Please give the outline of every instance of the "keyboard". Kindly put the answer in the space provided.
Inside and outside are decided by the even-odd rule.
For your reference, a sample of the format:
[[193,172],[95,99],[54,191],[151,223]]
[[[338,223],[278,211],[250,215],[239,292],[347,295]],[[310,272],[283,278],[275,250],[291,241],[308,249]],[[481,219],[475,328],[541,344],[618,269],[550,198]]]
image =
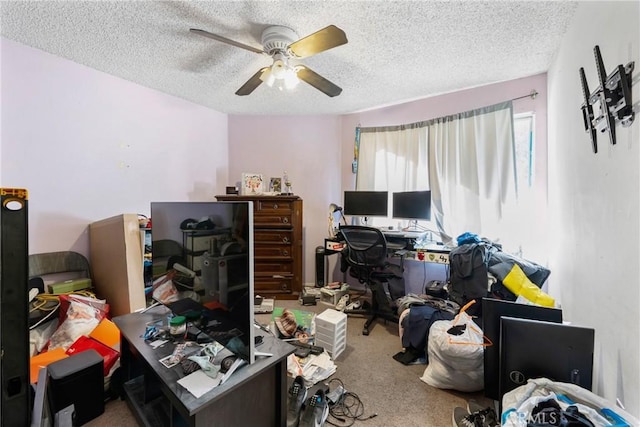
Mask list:
[[393,242],[387,241],[387,249],[394,251],[401,250],[406,248],[407,244],[406,242]]
[[394,230],[382,229],[383,234],[391,238],[415,239],[417,239],[425,235],[427,232],[414,231]]

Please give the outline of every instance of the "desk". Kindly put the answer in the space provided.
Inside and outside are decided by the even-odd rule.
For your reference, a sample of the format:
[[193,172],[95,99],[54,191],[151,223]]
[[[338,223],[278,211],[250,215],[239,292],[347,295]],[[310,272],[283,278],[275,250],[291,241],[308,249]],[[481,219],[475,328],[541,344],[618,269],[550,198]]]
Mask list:
[[294,351],[294,347],[269,335],[263,338],[263,344],[258,347],[259,351],[274,354],[270,357],[258,357],[255,363],[241,367],[223,384],[197,398],[176,382],[184,376],[180,364],[171,368],[166,368],[157,360],[172,353],[174,346],[170,342],[155,349],[141,338],[147,323],[166,318],[168,311],[164,306],[159,306],[144,313],[134,313],[113,318],[122,335],[121,362],[125,384],[125,396],[141,426],[172,426],[177,425],[200,426],[285,426],[287,410],[287,356]]
[[[389,235],[393,241],[387,243],[392,255],[401,257],[401,266],[404,258],[410,258],[419,261],[436,263],[441,264],[449,264],[449,254],[452,249],[436,244],[428,244],[423,247],[413,248],[413,250],[406,250],[407,246],[413,244],[418,237],[425,233],[403,232],[383,232],[387,238]],[[338,238],[325,238],[324,245],[325,255],[330,255],[341,252],[346,247],[346,243]],[[393,242],[394,238],[402,242]]]

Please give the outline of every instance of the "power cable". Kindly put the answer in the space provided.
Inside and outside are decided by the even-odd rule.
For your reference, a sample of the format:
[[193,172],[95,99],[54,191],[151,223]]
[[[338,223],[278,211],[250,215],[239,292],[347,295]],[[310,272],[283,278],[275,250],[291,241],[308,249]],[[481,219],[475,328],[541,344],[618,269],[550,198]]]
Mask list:
[[353,425],[356,420],[361,421],[365,421],[376,417],[378,413],[375,413],[365,416],[364,404],[356,393],[347,391],[343,383],[340,379],[334,378],[329,381],[328,386],[334,382],[338,383],[337,389],[342,391],[335,402],[329,402],[329,414],[332,419],[327,418],[326,423],[339,427],[348,427]]

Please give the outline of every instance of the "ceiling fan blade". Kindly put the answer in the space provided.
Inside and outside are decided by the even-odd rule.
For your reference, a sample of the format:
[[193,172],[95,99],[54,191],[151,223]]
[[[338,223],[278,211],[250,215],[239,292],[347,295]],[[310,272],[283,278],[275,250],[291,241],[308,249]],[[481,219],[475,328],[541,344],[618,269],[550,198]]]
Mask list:
[[297,73],[298,78],[304,81],[332,98],[338,95],[342,92],[341,88],[331,82],[305,66],[299,66]]
[[289,47],[293,54],[299,58],[305,58],[330,49],[347,43],[348,41],[343,30],[333,25],[330,25],[312,34],[292,43]]
[[231,45],[237,47],[259,54],[265,53],[264,51],[253,47],[224,37],[216,34],[214,34],[204,30],[191,28],[190,32],[209,38]]
[[262,76],[265,72],[269,70],[269,67],[264,67],[256,73],[241,87],[235,92],[236,95],[243,96],[251,94],[263,81]]

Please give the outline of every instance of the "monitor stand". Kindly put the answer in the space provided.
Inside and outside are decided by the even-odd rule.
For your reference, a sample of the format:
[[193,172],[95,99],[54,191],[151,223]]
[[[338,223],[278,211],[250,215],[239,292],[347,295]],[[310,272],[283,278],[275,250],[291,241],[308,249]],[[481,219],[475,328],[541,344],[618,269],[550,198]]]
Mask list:
[[403,231],[425,231],[418,225],[418,221],[416,220],[411,220],[410,219],[409,224],[407,227],[403,228]]

